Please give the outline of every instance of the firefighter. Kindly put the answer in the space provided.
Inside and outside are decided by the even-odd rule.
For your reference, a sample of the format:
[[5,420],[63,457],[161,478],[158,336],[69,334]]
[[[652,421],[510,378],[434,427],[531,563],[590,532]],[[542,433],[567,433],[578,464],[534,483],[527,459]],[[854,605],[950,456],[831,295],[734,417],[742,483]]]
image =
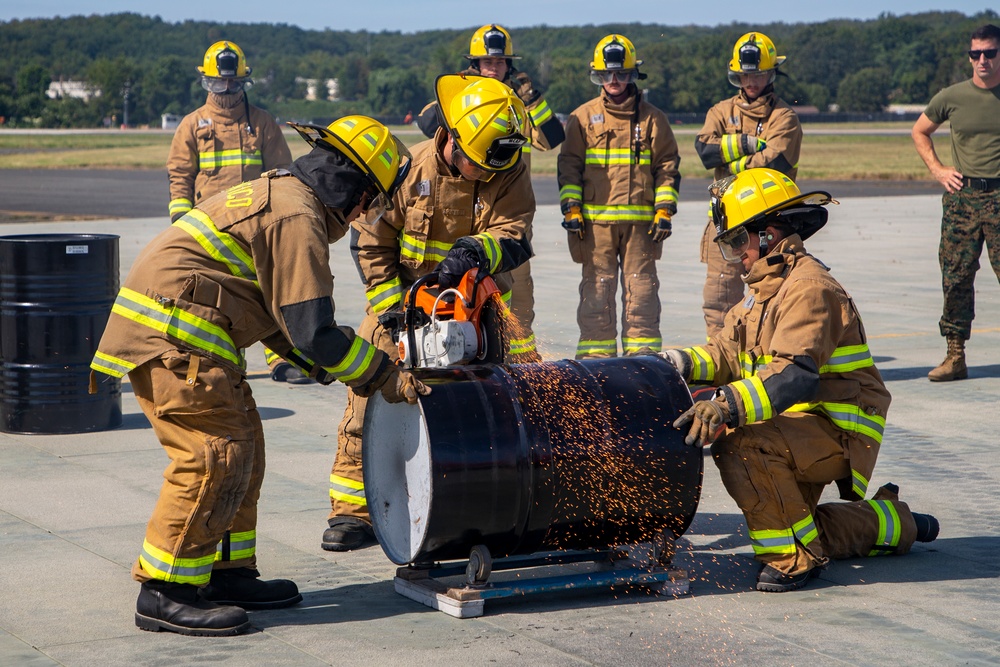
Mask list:
[[[728,68],[728,81],[740,90],[736,95],[713,106],[708,112],[704,126],[696,138],[695,147],[706,169],[714,169],[715,180],[752,168],[765,167],[782,172],[795,181],[802,138],[802,131],[797,113],[775,94],[774,82],[785,57],[776,55],[776,49],[770,38],[760,32],[751,32],[743,35],[736,41]],[[741,278],[738,264],[725,262],[716,244],[712,243],[714,226],[710,214],[700,246],[700,259],[707,267],[703,296],[703,311],[709,338],[721,330],[726,312],[743,298],[745,286]]]
[[[447,74],[436,80],[436,96],[443,120],[434,137],[413,147],[412,169],[396,195],[394,208],[375,224],[355,223],[352,227],[352,249],[366,285],[368,304],[358,335],[397,360],[399,354],[389,331],[379,320],[401,309],[404,293],[415,280],[437,269],[441,287],[455,286],[469,269],[476,268],[494,275],[502,291],[507,288],[504,273],[527,261],[532,251],[526,236],[536,208],[528,170],[520,159],[520,149],[528,142],[522,131],[528,121],[523,103],[506,85],[489,78]],[[321,545],[327,551],[346,551],[362,547],[374,537],[365,496],[362,471],[363,448],[362,433],[367,397],[349,390],[347,408],[338,431],[338,449],[330,477],[331,511]]]
[[591,65],[591,81],[603,89],[599,96],[576,109],[569,118],[558,164],[561,208],[572,260],[583,265],[577,318],[581,333],[575,358],[617,357],[616,293],[620,275],[622,283],[622,351],[626,356],[661,350],[659,282],[655,262],[662,255],[662,241],[671,235],[671,219],[676,212],[680,179],[678,147],[665,113],[644,100],[635,82],[644,78],[631,40],[614,33],[598,42]]
[[[175,132],[167,162],[170,190],[169,210],[171,222],[175,222],[203,200],[234,185],[255,179],[268,170],[287,167],[291,162],[289,147],[276,121],[268,112],[249,104],[246,89],[252,85],[251,72],[242,49],[232,41],[219,41],[210,46],[204,56],[203,65],[197,68],[201,75],[201,85],[208,93],[206,104],[184,117]],[[265,358],[271,370],[271,379],[305,385],[314,381],[266,347]]]
[[[685,442],[699,447],[709,445],[725,487],[744,514],[755,558],[763,564],[755,586],[760,591],[783,592],[801,588],[827,564],[829,559],[907,553],[914,541],[931,542],[940,530],[935,517],[913,513],[897,498],[898,488],[889,483],[865,500],[881,442],[890,396],[872,358],[860,316],[851,297],[830,274],[826,266],[806,252],[802,244],[826,223],[830,196],[825,192],[802,193],[792,180],[778,170],[755,168],[713,183],[711,203],[717,243],[727,261],[741,265],[750,296],[727,312],[723,329],[701,346],[661,353],[689,382],[718,386],[714,399],[698,401],[673,424],[679,428],[691,424]],[[823,488],[835,481],[845,502],[818,504]]]
[[265,452],[262,424],[246,378],[242,349],[258,341],[297,361],[321,382],[342,381],[360,396],[379,390],[389,401],[413,401],[430,390],[348,327],[335,323],[328,245],[346,234],[350,221],[363,214],[371,221],[392,205],[392,197],[410,168],[407,151],[382,123],[360,116],[348,116],[327,127],[294,126],[314,148],[284,170],[273,170],[202,201],[151,242],[138,257],[117,298],[91,369],[118,378],[127,373],[137,400],[171,459],[133,574],[141,584],[135,622],[141,629],[195,635],[226,635],[244,633],[250,626],[244,609],[268,609],[293,605],[302,599],[294,583],[286,580],[260,581],[255,556],[257,504],[264,472]]
[[[522,160],[530,173],[532,150],[545,151],[557,147],[565,138],[563,126],[527,73],[514,68],[513,61],[521,58],[514,53],[511,36],[506,29],[495,24],[481,26],[472,36],[468,53],[464,56],[469,64],[465,74],[494,78],[510,86],[524,103],[530,120],[523,130],[528,142],[522,149]],[[541,361],[532,329],[535,315],[534,310],[533,285],[529,262],[525,262],[510,273],[512,287],[509,297],[509,307],[521,326],[521,332],[511,340],[512,361],[522,363]],[[417,124],[428,138],[433,138],[440,124],[437,101],[432,101],[418,115]],[[526,235],[530,243],[532,234],[530,226]]]

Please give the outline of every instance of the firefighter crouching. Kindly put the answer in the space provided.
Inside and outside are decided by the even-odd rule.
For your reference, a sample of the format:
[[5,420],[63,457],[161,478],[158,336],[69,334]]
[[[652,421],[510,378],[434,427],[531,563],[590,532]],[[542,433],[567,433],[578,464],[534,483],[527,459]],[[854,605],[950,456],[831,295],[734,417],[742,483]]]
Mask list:
[[293,125],[314,148],[286,170],[277,170],[213,196],[185,214],[144,248],[121,289],[91,368],[118,378],[127,373],[138,402],[171,460],[132,575],[142,583],[135,620],[141,629],[195,635],[242,634],[251,627],[244,609],[281,608],[302,600],[293,581],[260,581],[255,556],[257,505],[265,463],[263,428],[245,374],[243,349],[260,340],[322,382],[342,381],[362,396],[380,390],[388,401],[414,401],[428,389],[353,331],[335,322],[328,246],[345,235],[351,220],[363,214],[372,220],[387,208],[409,168],[408,153],[384,125],[363,116],[350,116],[323,127]]
[[[415,280],[437,269],[441,287],[455,286],[472,267],[495,276],[501,290],[508,290],[510,282],[505,273],[527,261],[532,251],[526,235],[536,208],[529,174],[519,155],[527,140],[522,131],[528,118],[522,102],[509,87],[491,78],[457,75],[439,76],[435,86],[442,122],[434,137],[413,147],[412,169],[396,194],[393,209],[374,224],[357,221],[352,225],[352,247],[365,284],[368,307],[358,335],[396,359],[399,355],[389,331],[379,322],[379,317],[401,309],[403,296]],[[324,550],[345,551],[362,547],[374,538],[365,494],[362,470],[362,431],[367,400],[363,394],[349,390],[347,408],[338,431],[338,449],[330,477],[331,513],[320,544]]]
[[[742,263],[749,296],[727,312],[723,329],[702,346],[663,352],[689,382],[719,386],[715,399],[697,402],[675,422],[675,428],[691,424],[686,442],[698,446],[709,445],[725,487],[744,514],[756,559],[764,563],[755,587],[762,591],[781,592],[801,588],[834,558],[905,554],[915,541],[931,542],[940,529],[934,516],[913,513],[897,497],[898,487],[888,483],[865,501],[882,438],[890,396],[870,354],[863,326],[853,300],[819,260],[806,253],[802,243],[825,224],[830,196],[824,192],[802,193],[792,180],[775,169],[751,169],[712,185],[712,207],[717,243],[728,261]],[[842,498],[853,502],[817,504],[825,485],[836,481]]]

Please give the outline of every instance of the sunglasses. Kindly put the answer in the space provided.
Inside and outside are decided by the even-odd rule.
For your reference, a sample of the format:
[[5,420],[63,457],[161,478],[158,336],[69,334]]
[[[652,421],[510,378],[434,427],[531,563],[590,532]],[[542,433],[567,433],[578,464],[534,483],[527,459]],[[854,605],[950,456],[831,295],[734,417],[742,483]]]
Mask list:
[[997,56],[998,51],[997,47],[992,49],[978,50],[969,50],[968,54],[971,60],[978,61],[981,56],[985,56],[987,60],[991,60]]

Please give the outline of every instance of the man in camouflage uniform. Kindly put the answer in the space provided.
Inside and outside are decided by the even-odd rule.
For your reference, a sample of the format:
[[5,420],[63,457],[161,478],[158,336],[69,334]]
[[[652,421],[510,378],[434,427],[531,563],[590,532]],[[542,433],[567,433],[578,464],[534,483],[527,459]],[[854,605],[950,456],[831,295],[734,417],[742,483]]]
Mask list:
[[[913,127],[912,136],[917,151],[934,177],[944,186],[942,230],[939,252],[944,298],[943,313],[939,323],[940,333],[947,339],[947,353],[943,362],[928,374],[929,381],[949,381],[968,378],[964,343],[971,337],[971,324],[974,317],[974,281],[984,243],[988,246],[990,263],[1000,279],[1000,100],[997,95],[1000,84],[1000,27],[988,24],[972,33],[969,55],[973,71],[971,79],[944,89],[935,95]],[[945,166],[937,157],[931,136],[944,121],[949,121],[953,166]]]

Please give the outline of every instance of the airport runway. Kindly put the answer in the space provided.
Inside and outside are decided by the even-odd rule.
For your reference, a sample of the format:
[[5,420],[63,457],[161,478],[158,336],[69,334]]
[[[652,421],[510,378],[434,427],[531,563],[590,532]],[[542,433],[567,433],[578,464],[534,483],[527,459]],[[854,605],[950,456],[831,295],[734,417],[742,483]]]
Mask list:
[[[1,170],[0,177],[0,222],[35,220],[61,220],[107,218],[140,218],[166,215],[169,198],[166,172],[157,170],[130,170],[62,169],[58,170]],[[901,195],[940,194],[943,189],[934,181],[814,181],[802,180],[799,185],[805,189],[826,189],[836,198],[897,196]],[[558,189],[554,175],[533,176],[536,199],[539,206],[558,204]],[[705,191],[711,179],[682,179],[680,194],[681,202],[706,199]]]

